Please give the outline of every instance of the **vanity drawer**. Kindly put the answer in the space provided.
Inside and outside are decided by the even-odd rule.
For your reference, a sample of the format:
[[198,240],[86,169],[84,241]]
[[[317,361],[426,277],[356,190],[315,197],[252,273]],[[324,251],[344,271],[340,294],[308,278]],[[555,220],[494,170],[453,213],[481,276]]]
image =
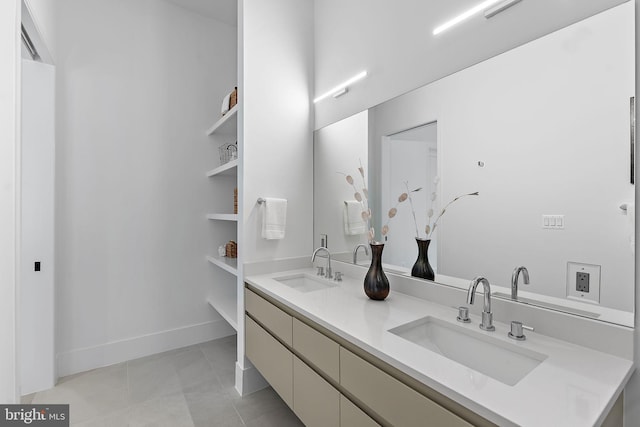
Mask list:
[[248,316],[245,316],[245,349],[247,357],[281,397],[289,407],[293,408],[293,354],[284,346],[274,338],[252,319]]
[[298,358],[293,356],[294,403],[293,410],[306,427],[340,427],[340,392]]
[[382,418],[395,427],[424,425],[426,421],[431,426],[455,427],[460,426],[470,427],[471,425],[453,413],[447,410],[373,365],[341,347],[340,352],[340,385],[348,392],[353,394],[365,405],[375,412]]
[[377,423],[359,408],[343,395],[340,395],[340,418],[341,426],[346,427],[379,427],[379,424]]
[[273,334],[285,343],[290,346],[292,345],[292,317],[255,293],[250,290],[245,288],[245,307],[247,312]]
[[295,318],[293,320],[293,347],[296,352],[334,381],[339,382],[340,356],[340,348],[339,344]]

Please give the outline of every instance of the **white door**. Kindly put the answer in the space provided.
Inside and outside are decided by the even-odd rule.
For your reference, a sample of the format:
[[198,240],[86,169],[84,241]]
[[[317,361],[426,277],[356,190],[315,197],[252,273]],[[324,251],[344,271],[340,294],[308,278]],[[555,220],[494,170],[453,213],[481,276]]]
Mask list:
[[22,65],[22,145],[21,168],[22,191],[21,240],[21,265],[20,326],[19,336],[20,348],[20,382],[22,395],[50,388],[55,385],[54,272],[54,165],[55,155],[54,100],[55,68],[51,65],[24,59]]

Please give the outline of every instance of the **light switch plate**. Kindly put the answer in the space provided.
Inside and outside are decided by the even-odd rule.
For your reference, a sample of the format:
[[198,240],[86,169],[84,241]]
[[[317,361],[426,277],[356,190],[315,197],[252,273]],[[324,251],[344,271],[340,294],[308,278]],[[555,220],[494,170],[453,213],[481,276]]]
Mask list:
[[564,215],[542,215],[542,229],[564,229],[564,225],[565,223],[564,219]]

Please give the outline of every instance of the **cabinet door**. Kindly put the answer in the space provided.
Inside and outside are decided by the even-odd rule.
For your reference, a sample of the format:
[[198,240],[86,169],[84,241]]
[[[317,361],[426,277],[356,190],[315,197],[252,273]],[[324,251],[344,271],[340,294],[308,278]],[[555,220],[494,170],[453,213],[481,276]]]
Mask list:
[[342,427],[379,427],[379,424],[377,423],[359,408],[343,395],[340,395],[340,421]]
[[294,398],[294,412],[307,427],[340,427],[340,393],[332,386],[298,358],[294,356],[293,360]]
[[256,319],[275,336],[291,347],[292,344],[292,317],[260,296],[250,290],[245,289],[245,307],[247,312]]
[[339,344],[312,328],[297,319],[293,319],[293,348],[302,356],[319,370],[333,380],[339,382]]
[[364,360],[341,347],[340,352],[340,385],[359,399],[365,405],[395,427],[416,426],[468,427],[472,426],[456,415]]
[[245,316],[245,349],[247,357],[274,389],[282,398],[289,407],[293,408],[293,354],[285,347],[248,316]]

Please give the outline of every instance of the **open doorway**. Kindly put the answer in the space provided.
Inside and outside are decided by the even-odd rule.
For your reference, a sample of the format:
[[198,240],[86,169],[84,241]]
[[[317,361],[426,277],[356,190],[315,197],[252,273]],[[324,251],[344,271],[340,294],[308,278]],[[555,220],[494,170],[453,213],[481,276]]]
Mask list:
[[[408,191],[411,199],[399,205],[397,216],[389,223],[390,231],[386,237],[385,246],[385,263],[400,267],[404,270],[410,271],[417,257],[416,237],[425,238],[425,228],[427,224],[427,214],[430,208],[437,213],[438,199],[431,201],[431,195],[436,193],[437,161],[437,122],[433,122],[383,137],[382,146],[382,211],[384,215],[397,204],[398,196]],[[429,249],[429,259],[434,271],[437,271],[437,242],[433,240]],[[410,191],[420,189],[414,193]]]

